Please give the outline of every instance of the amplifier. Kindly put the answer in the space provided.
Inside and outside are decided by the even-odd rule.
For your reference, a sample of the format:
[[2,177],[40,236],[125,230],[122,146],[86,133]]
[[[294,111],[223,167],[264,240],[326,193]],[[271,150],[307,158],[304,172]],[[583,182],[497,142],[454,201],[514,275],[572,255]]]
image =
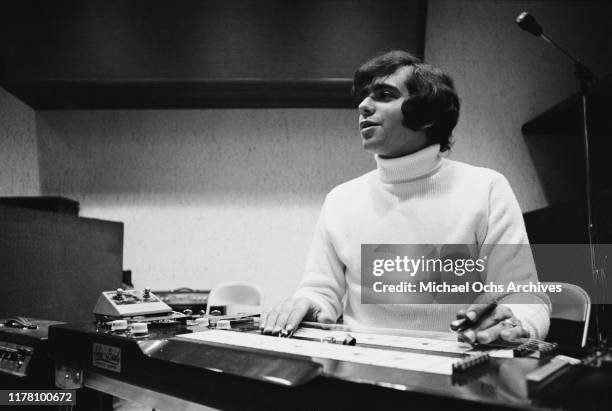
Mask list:
[[61,322],[35,319],[28,319],[21,317],[0,320],[0,386],[4,388],[34,388],[39,389],[54,386],[54,367],[49,358],[47,342],[48,338],[48,326],[60,324]]

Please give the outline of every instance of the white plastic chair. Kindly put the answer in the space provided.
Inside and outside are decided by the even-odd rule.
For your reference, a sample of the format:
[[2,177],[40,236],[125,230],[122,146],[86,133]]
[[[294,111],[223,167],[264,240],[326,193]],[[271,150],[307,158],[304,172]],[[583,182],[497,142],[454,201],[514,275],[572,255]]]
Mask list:
[[226,306],[226,314],[230,315],[238,313],[260,313],[263,306],[263,294],[259,287],[251,284],[232,282],[222,284],[212,289],[208,297],[206,314],[210,314],[211,307],[222,306]]
[[551,301],[552,306],[551,319],[551,329],[554,324],[554,320],[557,319],[573,321],[577,323],[583,323],[581,331],[580,346],[584,347],[586,344],[591,307],[591,301],[587,292],[579,286],[570,283],[554,282],[545,282],[546,285],[560,285],[562,288],[562,292],[558,293],[551,292],[547,293]]

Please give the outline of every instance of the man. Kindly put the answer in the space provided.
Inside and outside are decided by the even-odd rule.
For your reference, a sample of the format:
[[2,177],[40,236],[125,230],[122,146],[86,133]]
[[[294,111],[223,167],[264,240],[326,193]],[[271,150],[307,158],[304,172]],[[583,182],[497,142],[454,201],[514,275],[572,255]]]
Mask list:
[[[546,296],[526,293],[500,293],[492,304],[474,304],[457,312],[457,306],[450,304],[361,304],[361,244],[472,244],[479,250],[492,247],[485,280],[504,284],[536,282],[537,278],[519,206],[505,178],[495,171],[448,160],[441,154],[450,148],[450,137],[458,119],[459,101],[451,78],[440,70],[425,64],[407,52],[393,51],[374,58],[360,67],[354,75],[353,93],[359,100],[359,128],[364,149],[375,154],[377,169],[333,189],[327,196],[316,228],[303,279],[294,297],[280,304],[262,318],[261,329],[267,334],[292,333],[302,320],[334,323],[342,314],[345,325],[362,329],[372,327],[447,330],[452,319],[455,326],[466,325],[461,337],[470,342],[488,343],[498,339],[512,340],[523,337],[545,338],[549,323],[549,302]],[[503,252],[499,244],[523,245],[522,251]]]

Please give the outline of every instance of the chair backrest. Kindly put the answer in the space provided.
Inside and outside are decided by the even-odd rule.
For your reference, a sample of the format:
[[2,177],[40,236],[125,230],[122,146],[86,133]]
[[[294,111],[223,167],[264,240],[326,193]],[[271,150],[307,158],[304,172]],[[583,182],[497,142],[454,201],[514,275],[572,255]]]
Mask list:
[[222,284],[212,289],[208,297],[206,313],[210,314],[211,307],[220,306],[226,306],[228,310],[227,314],[234,314],[238,312],[244,312],[255,313],[260,312],[263,305],[263,294],[257,286],[251,284],[232,282]]
[[579,342],[581,347],[585,347],[587,337],[591,306],[591,301],[587,292],[579,286],[570,283],[552,282],[546,282],[545,285],[557,285],[561,286],[561,292],[551,292],[547,293],[551,301],[552,306],[551,317],[551,331],[554,324],[553,320],[565,320],[581,324],[580,329],[581,334]]

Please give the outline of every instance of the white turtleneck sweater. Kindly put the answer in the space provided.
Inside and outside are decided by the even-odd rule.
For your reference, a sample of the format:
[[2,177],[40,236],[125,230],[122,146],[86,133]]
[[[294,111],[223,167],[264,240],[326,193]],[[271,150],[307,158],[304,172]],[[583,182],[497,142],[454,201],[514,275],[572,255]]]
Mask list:
[[[375,327],[446,331],[457,310],[466,306],[450,304],[361,304],[361,244],[461,244],[476,245],[478,250],[487,245],[504,244],[528,244],[521,211],[507,180],[500,174],[492,170],[450,160],[442,157],[437,144],[406,156],[392,159],[376,157],[377,169],[334,188],[326,197],[316,228],[303,279],[294,297],[307,297],[320,309],[319,318],[337,319],[343,313],[345,324],[360,329]],[[505,294],[498,303],[509,306],[532,338],[544,338],[548,332],[550,303],[546,294]],[[499,253],[488,261],[485,282],[514,283],[538,282],[530,247],[519,247],[529,255],[518,258],[510,253]]]

